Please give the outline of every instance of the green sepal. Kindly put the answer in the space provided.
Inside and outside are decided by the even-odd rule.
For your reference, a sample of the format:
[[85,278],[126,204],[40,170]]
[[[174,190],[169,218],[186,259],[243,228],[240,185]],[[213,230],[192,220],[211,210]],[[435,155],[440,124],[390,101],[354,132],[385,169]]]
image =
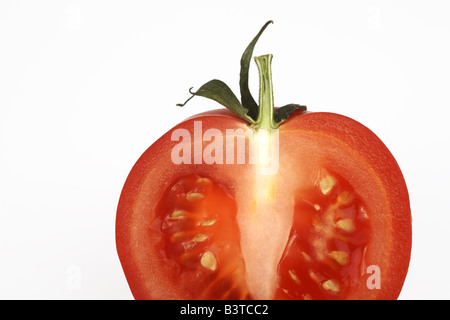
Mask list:
[[238,99],[231,90],[224,82],[220,80],[215,79],[208,82],[203,85],[194,93],[190,87],[189,92],[193,95],[182,104],[177,104],[177,106],[183,106],[191,99],[195,96],[199,96],[211,99],[219,103],[225,107],[239,117],[244,120],[252,124],[255,122],[248,114],[249,110],[242,105]]
[[307,107],[303,105],[295,104],[289,104],[274,110],[273,114],[273,118],[276,126],[277,127],[282,123],[286,121],[289,117],[295,110],[299,110],[306,111]]
[[271,20],[266,22],[259,32],[247,47],[242,56],[240,63],[241,67],[240,72],[240,81],[239,81],[241,97],[241,102],[243,106],[249,110],[248,114],[252,119],[256,120],[258,116],[259,111],[259,107],[257,103],[254,99],[250,92],[248,83],[249,81],[249,72],[250,64],[255,46],[261,35],[268,25],[274,22]]

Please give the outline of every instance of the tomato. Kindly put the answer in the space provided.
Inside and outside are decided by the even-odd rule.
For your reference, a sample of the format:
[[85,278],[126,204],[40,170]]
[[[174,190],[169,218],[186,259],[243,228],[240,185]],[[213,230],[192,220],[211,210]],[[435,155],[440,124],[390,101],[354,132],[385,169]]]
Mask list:
[[273,108],[271,90],[270,55],[256,58],[261,77],[260,104],[255,110],[248,94],[247,77],[249,55],[267,23],[245,51],[241,63],[241,82],[242,106],[222,82],[213,80],[191,94],[210,98],[226,106],[230,110],[216,110],[194,116],[171,129],[146,150],[133,167],[125,183],[118,205],[116,225],[116,241],[119,257],[132,293],[136,299],[397,299],[407,273],[411,250],[411,215],[407,188],[399,166],[389,150],[375,134],[357,121],[338,114],[306,111],[303,106],[295,105]]

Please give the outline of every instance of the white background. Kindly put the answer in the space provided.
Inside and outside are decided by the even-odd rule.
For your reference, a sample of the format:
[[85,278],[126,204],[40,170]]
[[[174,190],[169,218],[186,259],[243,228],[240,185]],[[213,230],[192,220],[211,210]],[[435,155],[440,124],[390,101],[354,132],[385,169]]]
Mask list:
[[[186,117],[219,106],[202,98],[193,99],[184,109],[174,105],[187,99],[189,86],[197,87],[213,78],[224,80],[238,94],[239,59],[246,46],[267,20],[274,19],[255,48],[255,55],[273,53],[273,77],[276,106],[294,102],[307,105],[311,111],[329,111],[344,114],[366,124],[385,142],[400,164],[409,188],[413,219],[413,249],[410,269],[400,299],[450,299],[449,248],[450,241],[449,169],[450,61],[450,3],[446,1],[180,1],[2,1],[0,5],[0,299],[132,299],[116,253],[114,234],[115,212],[122,186],[129,171],[137,159],[159,136]],[[257,97],[257,70],[254,63],[251,68],[251,88]]]

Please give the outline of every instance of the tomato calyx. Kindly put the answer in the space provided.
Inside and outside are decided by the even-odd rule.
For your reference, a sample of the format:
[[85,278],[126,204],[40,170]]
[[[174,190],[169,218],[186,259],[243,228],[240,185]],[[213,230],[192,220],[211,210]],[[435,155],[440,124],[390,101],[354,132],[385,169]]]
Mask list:
[[255,101],[250,92],[248,84],[250,63],[254,48],[263,31],[274,21],[270,20],[263,26],[259,32],[246,48],[241,58],[240,83],[241,102],[236,96],[229,87],[221,80],[214,79],[201,86],[197,91],[192,91],[193,87],[188,90],[191,95],[184,103],[176,105],[182,107],[195,96],[201,96],[216,101],[224,106],[236,115],[250,124],[257,129],[261,128],[266,130],[278,128],[280,124],[286,121],[295,110],[306,110],[306,106],[297,104],[289,104],[279,108],[274,109],[273,104],[273,98],[271,72],[270,68],[271,66],[272,55],[265,55],[255,58],[260,74],[260,87],[259,106]]

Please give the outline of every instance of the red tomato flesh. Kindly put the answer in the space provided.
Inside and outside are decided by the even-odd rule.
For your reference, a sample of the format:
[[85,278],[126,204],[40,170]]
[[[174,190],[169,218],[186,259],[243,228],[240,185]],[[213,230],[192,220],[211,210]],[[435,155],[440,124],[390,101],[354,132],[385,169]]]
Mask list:
[[[174,164],[171,160],[171,151],[177,142],[170,139],[175,128],[184,128],[192,132],[194,121],[202,120],[203,132],[209,128],[217,128],[226,138],[226,129],[243,129],[244,134],[250,127],[227,111],[205,113],[187,120],[169,131],[147,150],[137,162],[126,181],[119,204],[116,231],[118,254],[135,299],[394,299],[398,297],[408,269],[411,246],[411,220],[408,195],[405,182],[396,161],[381,141],[368,129],[354,120],[336,114],[295,112],[279,129],[279,167],[276,175],[260,175],[252,164]],[[372,273],[368,270],[379,270],[375,286],[370,286]]]

